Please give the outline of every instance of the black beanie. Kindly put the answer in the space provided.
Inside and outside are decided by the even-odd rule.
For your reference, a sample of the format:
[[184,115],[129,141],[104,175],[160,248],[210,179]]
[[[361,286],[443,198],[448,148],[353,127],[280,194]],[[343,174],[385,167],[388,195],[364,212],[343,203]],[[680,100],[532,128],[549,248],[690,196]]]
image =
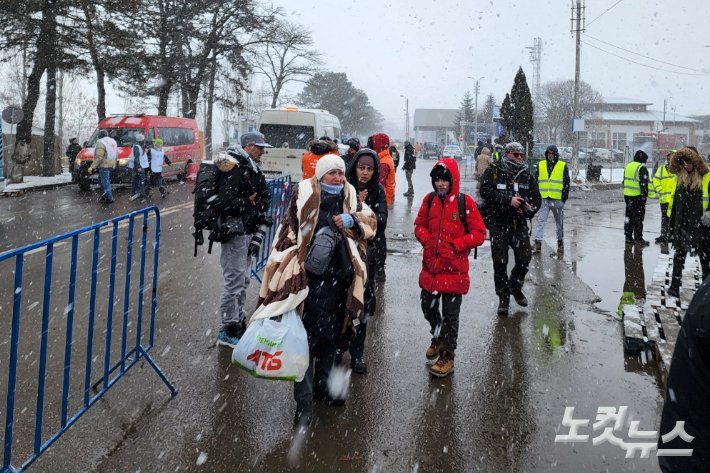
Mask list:
[[648,159],[648,155],[643,151],[641,150],[637,150],[634,156],[634,161],[639,162],[645,163]]
[[430,174],[433,182],[440,179],[452,183],[452,177],[450,172],[446,166],[439,164],[440,165],[435,165]]

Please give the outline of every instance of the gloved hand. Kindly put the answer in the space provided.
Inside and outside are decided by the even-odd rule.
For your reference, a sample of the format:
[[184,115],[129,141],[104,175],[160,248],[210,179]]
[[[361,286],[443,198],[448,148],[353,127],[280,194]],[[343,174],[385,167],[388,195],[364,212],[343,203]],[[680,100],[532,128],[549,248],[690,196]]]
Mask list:
[[701,220],[701,224],[706,227],[710,227],[710,212],[705,212],[702,217]]

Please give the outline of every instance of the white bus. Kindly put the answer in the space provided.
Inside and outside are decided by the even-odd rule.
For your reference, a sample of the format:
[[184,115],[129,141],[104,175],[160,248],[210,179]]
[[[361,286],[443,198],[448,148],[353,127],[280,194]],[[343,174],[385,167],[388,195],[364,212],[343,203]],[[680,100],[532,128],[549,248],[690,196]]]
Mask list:
[[259,130],[265,137],[266,141],[275,147],[268,150],[261,160],[264,166],[263,170],[267,177],[273,177],[284,174],[290,174],[293,182],[300,182],[302,178],[302,157],[307,152],[306,147],[310,141],[325,136],[337,141],[341,155],[347,153],[347,146],[342,144],[340,123],[338,118],[325,110],[305,109],[300,109],[293,107],[276,109],[268,109],[262,111],[259,122]]

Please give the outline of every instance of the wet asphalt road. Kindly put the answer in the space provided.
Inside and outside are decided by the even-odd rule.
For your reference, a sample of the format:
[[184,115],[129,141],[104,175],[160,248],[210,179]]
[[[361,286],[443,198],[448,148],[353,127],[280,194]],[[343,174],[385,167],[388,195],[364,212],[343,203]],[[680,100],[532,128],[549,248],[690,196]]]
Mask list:
[[[419,307],[418,273],[421,266],[420,246],[413,238],[412,223],[426,193],[432,188],[427,174],[434,161],[418,161],[415,199],[401,197],[407,186],[403,171],[398,172],[398,191],[388,227],[390,253],[387,264],[387,280],[378,286],[378,315],[370,322],[365,357],[370,368],[367,376],[352,375],[346,407],[315,406],[315,424],[305,436],[292,437],[291,424],[295,407],[291,383],[257,380],[230,364],[232,351],[215,345],[222,280],[217,247],[211,256],[202,247],[197,258],[192,257],[190,186],[170,182],[168,199],[155,201],[163,211],[155,346],[150,353],[180,391],[174,398],[146,363],[121,380],[31,467],[31,471],[163,472],[182,471],[417,471],[421,472],[506,471],[658,471],[656,457],[624,459],[625,451],[609,444],[554,443],[555,435],[568,433],[560,424],[566,406],[576,406],[575,418],[595,419],[598,406],[629,406],[629,416],[644,430],[656,430],[662,405],[662,386],[655,367],[623,354],[623,334],[615,313],[624,284],[623,201],[620,190],[575,191],[566,205],[565,259],[553,257],[556,236],[551,216],[542,255],[534,257],[524,290],[530,301],[528,309],[512,305],[512,316],[497,318],[490,249],[487,243],[471,261],[471,290],[463,300],[455,374],[442,380],[428,377],[424,353],[429,343],[428,327]],[[0,200],[0,252],[142,207],[141,203],[128,201],[128,191],[119,191],[113,208],[99,206],[96,193],[80,194],[71,187]],[[36,386],[28,379],[18,389],[28,410],[16,420],[16,465],[30,447],[20,444],[29,437]],[[27,322],[20,352],[30,379],[36,375],[37,323]],[[12,267],[0,266],[2,333],[6,334]],[[25,281],[37,281],[37,286],[27,289],[27,305],[36,299],[43,276],[39,262],[28,263]],[[648,203],[646,229],[657,231],[661,217],[657,203]],[[645,277],[649,281],[659,249],[652,247],[643,250]],[[249,292],[249,307],[253,309],[259,287],[253,282]],[[86,290],[86,276],[79,278],[78,293]],[[462,190],[471,191],[474,183],[464,180]],[[50,347],[50,353],[63,354],[63,347]],[[590,427],[580,433],[598,436]],[[647,240],[657,235],[648,230]],[[5,334],[0,347],[7,347]]]

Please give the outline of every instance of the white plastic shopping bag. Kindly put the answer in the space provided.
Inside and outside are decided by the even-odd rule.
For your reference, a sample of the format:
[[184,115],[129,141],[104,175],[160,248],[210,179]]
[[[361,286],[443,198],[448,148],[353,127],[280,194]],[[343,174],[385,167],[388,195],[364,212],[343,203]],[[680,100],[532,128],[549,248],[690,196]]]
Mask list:
[[232,356],[232,363],[259,378],[294,381],[302,382],[309,364],[309,351],[307,335],[300,318],[294,309],[279,317],[259,319],[250,324],[234,350]]

